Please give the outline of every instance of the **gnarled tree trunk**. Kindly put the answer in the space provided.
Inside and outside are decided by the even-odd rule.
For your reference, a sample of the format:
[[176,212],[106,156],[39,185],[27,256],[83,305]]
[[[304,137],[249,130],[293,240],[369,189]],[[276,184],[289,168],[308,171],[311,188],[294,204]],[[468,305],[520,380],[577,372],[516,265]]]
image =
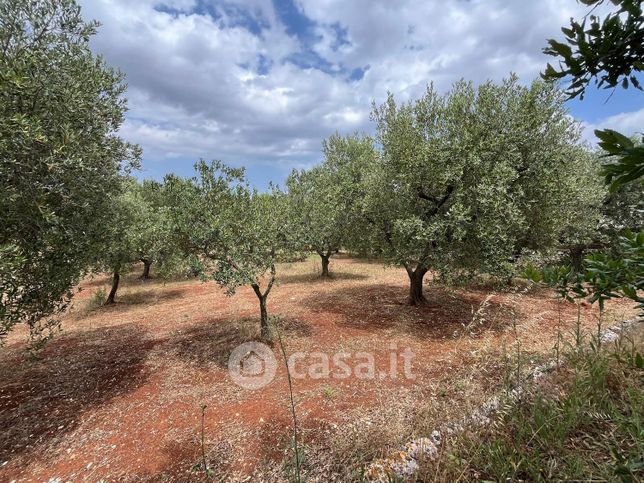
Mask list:
[[317,252],[321,259],[322,272],[321,275],[322,278],[330,278],[331,276],[329,270],[330,257],[334,250],[335,249],[330,249],[325,252],[320,250],[317,251]]
[[322,266],[322,270],[321,277],[324,278],[328,278],[330,277],[329,268],[329,255],[326,255],[320,254]]
[[418,305],[423,305],[427,303],[427,301],[423,294],[423,279],[428,270],[427,268],[418,265],[414,271],[409,267],[406,268],[410,281],[410,287],[408,301],[409,305],[415,306]]
[[572,267],[575,273],[581,273],[583,269],[583,258],[584,250],[582,246],[576,246],[570,249],[570,255]]
[[113,275],[112,286],[108,296],[104,304],[105,305],[109,305],[114,303],[115,301],[115,297],[118,289],[120,278],[120,274],[118,269],[114,271]]
[[150,270],[152,263],[153,262],[149,259],[142,258],[141,261],[142,261],[144,265],[144,269],[142,274],[140,278],[143,279],[149,279],[150,277]]

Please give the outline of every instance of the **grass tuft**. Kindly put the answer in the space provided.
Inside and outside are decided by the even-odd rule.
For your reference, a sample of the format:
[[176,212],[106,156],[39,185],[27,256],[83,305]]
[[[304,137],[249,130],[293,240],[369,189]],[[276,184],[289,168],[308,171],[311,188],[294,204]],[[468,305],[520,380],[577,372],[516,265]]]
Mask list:
[[432,462],[425,463],[418,477],[421,482],[429,479],[443,481],[473,480],[516,481],[574,480],[613,481],[640,481],[644,474],[644,370],[641,356],[633,339],[623,339],[620,343],[604,350],[571,348],[564,354],[565,362],[552,376],[528,389],[519,400],[506,402],[493,424],[455,436],[444,443],[440,469]]

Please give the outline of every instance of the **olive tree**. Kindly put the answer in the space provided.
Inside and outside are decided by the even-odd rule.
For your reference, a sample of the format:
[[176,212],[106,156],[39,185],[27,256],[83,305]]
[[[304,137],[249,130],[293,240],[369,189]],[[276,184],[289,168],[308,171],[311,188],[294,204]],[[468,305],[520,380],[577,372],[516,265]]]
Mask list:
[[556,244],[560,234],[555,228],[558,213],[567,209],[565,197],[553,195],[561,193],[559,176],[572,176],[564,161],[578,155],[579,128],[564,109],[562,96],[549,84],[538,82],[523,88],[514,76],[499,85],[488,82],[476,88],[471,83],[457,82],[447,95],[441,96],[430,86],[424,96],[414,102],[398,105],[391,94],[383,105],[374,107],[372,116],[377,125],[377,137],[383,152],[366,177],[367,193],[362,213],[371,228],[366,236],[391,263],[404,265],[410,279],[409,304],[422,304],[426,301],[422,291],[424,277],[430,268],[440,274],[461,270],[508,274],[515,254],[528,245],[535,248]]
[[239,286],[250,286],[258,298],[260,313],[261,338],[268,338],[270,334],[267,300],[276,279],[276,264],[281,260],[288,259],[292,252],[293,242],[287,228],[286,217],[287,206],[284,194],[275,189],[268,193],[259,193],[248,186],[242,169],[231,168],[217,161],[209,163],[201,161],[195,165],[197,176],[189,180],[171,176],[166,177],[165,184],[174,207],[174,223],[186,251],[193,254],[195,263],[204,280],[213,280],[225,289],[229,295],[233,295]]
[[557,248],[565,250],[569,255],[569,261],[574,272],[582,272],[584,267],[584,258],[592,250],[615,248],[620,246],[619,237],[628,231],[639,232],[644,226],[644,201],[642,197],[644,182],[637,180],[630,183],[621,184],[611,191],[601,180],[602,163],[606,163],[606,157],[600,152],[592,153],[588,152],[584,155],[569,158],[566,169],[575,172],[576,176],[561,176],[557,196],[558,202],[565,201],[565,210],[559,210],[559,224],[556,228],[560,233],[560,244]]
[[363,194],[361,179],[367,165],[372,162],[376,154],[371,137],[356,134],[345,136],[335,134],[323,142],[324,163],[309,170],[294,171],[289,177],[286,184],[288,191],[290,228],[304,249],[315,251],[321,258],[321,276],[325,278],[330,276],[329,267],[330,256],[347,243],[359,220],[357,206]]
[[0,3],[0,228],[0,340],[19,322],[27,322],[32,338],[46,337],[47,330],[56,326],[56,322],[48,319],[66,306],[72,294],[71,290],[92,260],[104,229],[113,223],[109,197],[118,188],[121,173],[137,164],[140,149],[125,142],[116,135],[122,122],[126,105],[123,77],[90,51],[89,40],[96,31],[97,23],[83,21],[79,8],[73,0],[7,0]]
[[111,196],[110,210],[112,223],[103,230],[102,239],[96,254],[95,269],[106,271],[112,274],[112,285],[104,305],[109,305],[114,303],[120,283],[120,279],[123,272],[128,266],[137,260],[137,245],[138,235],[136,231],[147,214],[145,209],[135,195],[133,187],[137,182],[130,178],[124,178],[122,192],[116,195]]
[[621,184],[614,190],[608,193],[602,205],[602,222],[601,231],[607,235],[612,241],[616,241],[616,236],[627,231],[638,232],[644,230],[644,179],[640,178],[630,182]]
[[132,177],[123,177],[120,192],[111,197],[111,205],[112,223],[104,229],[100,247],[97,251],[95,269],[106,271],[112,273],[112,286],[104,305],[114,304],[122,273],[136,262],[144,262],[143,280],[149,276],[149,270],[152,262],[157,262],[160,276],[166,278],[176,273],[184,266],[187,255],[181,248],[173,222],[174,218],[165,198],[163,186],[158,182],[146,180],[142,184]]
[[181,250],[174,236],[174,229],[170,212],[170,208],[164,198],[164,193],[162,184],[152,180],[145,180],[141,183],[134,183],[130,185],[131,193],[138,207],[139,215],[137,219],[137,225],[132,229],[133,242],[136,260],[143,263],[143,271],[140,278],[144,280],[149,279],[151,267],[154,262],[158,265],[159,273],[162,277],[167,277],[177,272],[182,265],[186,255]]
[[608,193],[599,176],[601,166],[597,155],[588,151],[583,148],[579,148],[577,155],[569,157],[565,165],[560,165],[556,173],[559,180],[550,196],[550,200],[553,204],[551,210],[546,210],[546,214],[553,214],[554,225],[552,229],[558,234],[558,243],[554,248],[567,254],[572,267],[578,272],[583,269],[583,259],[588,250],[600,248],[606,243],[607,239],[604,228],[606,221],[603,211],[604,202]]

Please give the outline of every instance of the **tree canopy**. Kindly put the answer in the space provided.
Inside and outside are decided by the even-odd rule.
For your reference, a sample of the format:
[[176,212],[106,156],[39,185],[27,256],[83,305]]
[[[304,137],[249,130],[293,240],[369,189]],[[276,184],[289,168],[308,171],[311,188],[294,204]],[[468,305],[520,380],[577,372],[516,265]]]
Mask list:
[[363,195],[362,177],[377,154],[370,137],[356,134],[345,136],[335,134],[323,142],[323,150],[325,158],[323,163],[309,170],[294,171],[289,177],[286,183],[288,191],[290,228],[303,249],[313,250],[321,257],[322,267],[322,277],[329,277],[329,258],[333,253],[349,243],[356,226],[360,219],[358,206]]
[[188,180],[173,176],[166,177],[165,184],[173,201],[174,222],[184,249],[193,255],[194,264],[205,280],[213,280],[233,295],[238,287],[246,285],[251,286],[259,300],[261,336],[267,339],[270,334],[267,300],[276,278],[276,265],[278,261],[289,259],[294,251],[294,242],[287,228],[286,218],[287,208],[284,194],[275,189],[267,193],[259,193],[248,186],[242,169],[231,168],[217,161],[209,163],[201,161],[195,165],[197,176]]
[[368,185],[363,214],[370,225],[371,240],[390,262],[404,265],[410,278],[410,300],[412,304],[425,303],[422,288],[423,275],[431,268],[440,273],[477,270],[500,274],[509,272],[511,260],[524,247],[542,247],[559,243],[561,232],[556,228],[561,213],[571,207],[561,186],[569,186],[576,175],[567,161],[585,156],[578,144],[579,128],[563,108],[563,98],[553,86],[537,81],[528,88],[521,86],[514,76],[499,85],[488,82],[476,88],[471,83],[457,82],[448,94],[440,97],[431,86],[420,100],[397,106],[392,95],[381,106],[374,106],[373,115],[383,153],[365,180]]
[[120,190],[110,196],[110,223],[104,227],[100,244],[95,247],[95,269],[113,274],[112,288],[105,303],[109,304],[114,303],[119,284],[121,274],[128,270],[135,262],[143,262],[144,269],[141,279],[149,279],[151,263],[157,262],[160,275],[166,277],[175,274],[185,265],[184,260],[186,256],[177,242],[176,232],[170,210],[164,198],[165,192],[161,184],[150,180],[140,183],[132,177],[123,177]]
[[[548,64],[542,76],[548,80],[566,79],[569,83],[566,91],[570,99],[578,96],[582,99],[593,78],[597,86],[605,89],[614,88],[620,85],[625,89],[631,86],[642,91],[638,76],[644,69],[644,19],[641,0],[610,0],[616,9],[602,18],[591,13],[595,8],[607,2],[603,0],[579,0],[584,4],[594,9],[580,22],[571,18],[570,27],[561,29],[565,36],[564,43],[553,39],[548,40],[549,45],[543,52],[559,59],[559,70]],[[614,192],[621,184],[627,183],[644,175],[644,145],[614,130],[605,129],[594,131],[606,156],[613,156],[613,161],[604,165],[603,173],[606,181]]]
[[124,77],[90,52],[89,41],[96,31],[97,23],[82,21],[79,8],[73,0],[43,1],[9,0],[0,3],[0,166],[0,288],[3,295],[0,301],[0,339],[19,321],[28,322],[33,339],[45,336],[56,323],[48,318],[66,306],[73,286],[92,261],[96,245],[103,236],[103,228],[110,223],[109,195],[117,190],[122,172],[136,166],[139,158],[139,148],[123,141],[116,134],[122,122],[126,106]]
[[[547,79],[552,80],[569,77],[570,81],[566,92],[571,98],[578,97],[583,98],[589,84],[594,80],[597,86],[607,89],[620,85],[626,88],[630,85],[636,88],[641,89],[636,73],[644,71],[644,18],[642,11],[641,0],[611,0],[617,9],[602,18],[589,12],[581,21],[570,19],[570,28],[562,27],[565,38],[563,42],[552,39],[548,40],[548,46],[543,50],[546,54],[560,58],[558,69],[548,63],[544,75]],[[595,8],[607,2],[603,0],[579,0],[585,5]]]

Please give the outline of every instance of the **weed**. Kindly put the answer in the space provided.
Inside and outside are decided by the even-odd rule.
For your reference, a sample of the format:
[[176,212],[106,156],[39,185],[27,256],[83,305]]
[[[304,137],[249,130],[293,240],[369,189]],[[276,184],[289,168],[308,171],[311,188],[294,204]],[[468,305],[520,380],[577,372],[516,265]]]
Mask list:
[[328,399],[332,399],[334,398],[336,394],[336,390],[329,386],[325,386],[323,389],[323,395]]
[[201,472],[205,475],[206,479],[210,481],[215,474],[213,469],[209,466],[206,458],[205,439],[205,415],[207,406],[204,402],[200,406],[201,412],[200,437],[200,441],[201,461],[194,464],[191,469],[193,473],[197,473]]
[[287,374],[289,393],[290,406],[293,420],[293,446],[295,465],[294,481],[297,483],[301,483],[302,479],[301,472],[301,464],[303,457],[301,453],[302,448],[298,447],[298,430],[296,410],[293,393],[292,381],[290,369],[288,365],[288,359],[285,346],[282,337],[280,327],[280,320],[277,318],[273,318],[270,323],[275,329],[279,346],[282,353]]
[[99,307],[103,305],[107,297],[106,291],[104,287],[101,287],[94,293],[87,303],[86,311],[89,312],[94,310]]
[[479,429],[461,434],[448,442],[439,472],[431,463],[425,465],[419,476],[421,480],[431,475],[433,480],[448,481],[477,479],[501,481],[588,480],[599,481],[637,481],[644,476],[644,440],[641,436],[644,430],[644,398],[643,359],[634,340],[625,338],[611,348],[582,350],[578,347],[572,347],[562,354],[566,362],[547,380],[527,389],[521,399],[504,403],[494,423]]

